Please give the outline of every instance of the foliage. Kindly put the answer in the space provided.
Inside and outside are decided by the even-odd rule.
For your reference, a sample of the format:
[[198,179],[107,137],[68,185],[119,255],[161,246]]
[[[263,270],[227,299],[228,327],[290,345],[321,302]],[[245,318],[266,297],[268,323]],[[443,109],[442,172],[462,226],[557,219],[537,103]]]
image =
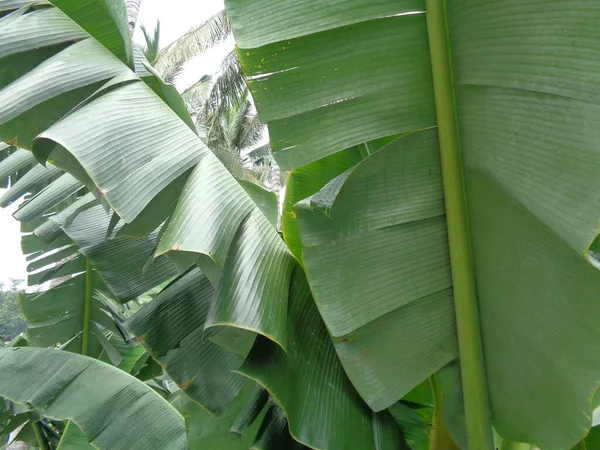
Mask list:
[[[220,70],[214,77],[205,74],[195,83],[185,89],[181,94],[202,139],[234,176],[241,180],[259,181],[269,187],[280,188],[277,178],[279,174],[278,168],[265,145],[255,148],[264,140],[265,126],[261,124],[244,81],[240,65],[235,51],[231,50],[223,59]],[[224,9],[211,17],[202,24],[187,31],[181,38],[161,50],[160,45],[160,24],[159,20],[151,34],[142,24],[141,27],[145,42],[142,51],[147,60],[152,64],[167,82],[173,83],[193,58],[231,39],[231,30]],[[260,151],[266,147],[267,151]]]
[[152,64],[156,62],[160,49],[160,21],[157,20],[156,25],[152,34],[148,31],[144,25],[141,25],[141,29],[145,40],[145,46],[141,48],[142,51],[147,60]]
[[[0,203],[32,193],[18,214],[23,220],[23,248],[31,263],[31,280],[62,280],[46,292],[21,297],[32,345],[70,350],[2,349],[0,393],[35,409],[35,413],[81,425],[86,441],[110,448],[131,443],[156,416],[140,419],[121,443],[115,410],[143,414],[130,405],[147,400],[164,408],[165,426],[177,431],[172,448],[200,447],[216,441],[221,448],[416,449],[493,448],[492,423],[505,448],[521,447],[519,440],[552,450],[592,444],[595,431],[581,444],[590,429],[600,366],[597,292],[600,288],[597,253],[599,139],[593,124],[599,115],[592,73],[597,73],[599,5],[585,0],[565,6],[565,2],[457,0],[330,1],[317,8],[312,0],[227,0],[229,22],[237,40],[239,60],[261,119],[268,124],[273,155],[290,174],[282,217],[283,241],[278,231],[276,196],[254,183],[233,177],[220,155],[202,141],[181,96],[146,64],[129,38],[123,1],[85,2],[55,0],[54,6],[23,7],[18,0],[0,5],[6,12],[0,26],[0,139],[20,148],[0,162],[2,179],[24,172]],[[251,127],[249,102],[234,103],[233,113],[215,121],[225,148]],[[124,322],[123,306],[161,284],[160,292]],[[96,398],[105,383],[113,392],[90,407],[99,421],[76,405],[86,393]],[[91,358],[109,361],[131,375]]]
[[24,331],[26,325],[26,321],[20,309],[18,301],[18,290],[22,284],[22,280],[11,279],[10,286],[6,290],[4,283],[0,283],[0,339],[8,341],[14,338]]

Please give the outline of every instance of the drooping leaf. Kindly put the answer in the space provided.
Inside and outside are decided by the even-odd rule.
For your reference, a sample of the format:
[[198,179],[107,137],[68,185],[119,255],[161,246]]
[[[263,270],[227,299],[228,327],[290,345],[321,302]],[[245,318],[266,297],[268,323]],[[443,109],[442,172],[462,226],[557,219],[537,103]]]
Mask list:
[[179,278],[162,291],[154,300],[143,308],[130,319],[127,325],[150,350],[153,356],[188,396],[214,414],[222,413],[243,386],[243,378],[231,371],[240,366],[243,361],[241,357],[210,341],[204,334],[204,327],[214,290],[208,279],[198,269],[194,269]]
[[239,372],[263,385],[281,406],[288,419],[290,432],[294,439],[312,448],[322,449],[337,448],[353,448],[370,449],[381,448],[376,446],[376,434],[381,431],[381,438],[393,442],[398,438],[399,429],[385,425],[380,429],[373,428],[373,413],[362,401],[350,383],[337,359],[333,345],[313,303],[303,272],[296,268],[292,278],[290,305],[289,344],[286,353],[273,342],[259,336],[255,345]]
[[5,207],[18,199],[25,194],[37,189],[41,190],[42,189],[61,174],[60,169],[51,165],[44,167],[40,165],[37,165],[30,170],[4,193],[0,198],[0,206]]
[[145,449],[155,447],[170,449],[188,449],[183,418],[172,406],[144,384],[120,370],[88,357],[60,351],[36,348],[15,348],[11,349],[0,349],[0,365],[3,375],[0,381],[0,395],[19,403],[30,405],[41,412],[44,416],[61,420],[70,419],[78,425],[92,445],[101,449]]
[[[73,108],[83,99],[100,87],[102,82],[120,74],[129,72],[116,58],[93,39],[85,39],[72,45],[51,57],[0,91],[0,101],[7,105],[0,114],[0,139],[14,141],[16,145],[25,148],[31,148],[32,142],[38,134],[53,124]],[[66,65],[70,67],[69,71],[63,70]]]
[[[83,30],[54,8],[44,8],[25,14],[21,14],[15,17],[6,16],[1,19],[3,26],[0,27],[0,41],[2,49],[0,56],[2,62],[0,72],[0,87],[4,87],[32,69],[44,60],[61,50],[74,41],[84,39],[87,35]],[[2,8],[11,7],[3,2]]]
[[[49,290],[39,293],[20,293],[19,300],[23,313],[28,322],[27,332],[27,338],[32,346],[49,347],[71,341],[75,336],[79,346],[74,341],[69,348],[78,353],[81,349],[81,333],[84,328],[85,290],[85,274],[81,274],[68,280]],[[102,303],[93,298],[91,309],[91,320],[100,324],[110,330],[117,332],[113,319],[104,311]],[[96,339],[92,339],[92,345],[89,355],[97,357],[102,349],[101,344]],[[102,285],[101,280],[96,279],[94,283],[98,287]]]
[[177,271],[173,263],[165,256],[152,260],[153,252],[156,246],[158,232],[139,238],[117,237],[109,240],[105,239],[110,217],[100,205],[96,205],[83,210],[77,213],[75,219],[71,216],[66,218],[58,214],[60,218],[52,219],[59,222],[65,233],[78,244],[80,251],[92,264],[106,285],[120,302],[126,302],[144,293],[160,283],[167,281],[176,275]]
[[241,391],[235,397],[225,412],[218,416],[213,416],[185,395],[180,396],[181,407],[186,423],[187,436],[190,448],[206,448],[224,450],[245,450],[249,448],[262,421],[263,413],[258,417],[249,428],[240,435],[234,436],[230,434],[230,429],[240,411],[251,398],[255,383],[248,380]]
[[[248,347],[248,329],[274,338],[283,346],[286,341],[285,321],[279,320],[286,316],[290,271],[295,262],[279,236],[250,197],[192,131],[178,117],[178,105],[165,97],[164,102],[147,86],[124,66],[124,70],[90,94],[82,93],[77,106],[57,122],[42,131],[33,146],[33,152],[40,162],[48,160],[72,175],[88,188],[104,207],[113,209],[125,223],[131,223],[157,206],[151,202],[167,187],[194,168],[172,215],[162,210],[155,217],[166,224],[157,248],[155,265],[159,266],[166,252],[184,270],[197,261],[205,265],[206,272],[216,274],[222,270],[224,279],[233,280],[245,289],[234,290],[230,285],[219,286],[218,301],[211,316],[211,337],[226,342],[224,336],[234,327],[241,345],[234,351],[241,352]],[[116,238],[99,245],[107,251],[96,255],[72,233],[77,224],[73,222],[60,225],[79,243],[82,253],[90,259],[111,290],[125,301],[135,294],[127,284],[124,291],[113,289],[124,269],[110,260]],[[221,193],[202,205],[194,205],[196,211],[201,211],[201,221],[189,220],[196,217],[185,203],[188,194],[208,196],[198,191],[205,186]],[[80,15],[79,6],[66,0],[59,7],[101,42],[107,43],[92,30],[88,16]],[[36,229],[36,234],[53,239],[62,239],[60,228],[47,223]],[[89,240],[99,235],[98,226],[87,230]],[[210,174],[202,186],[193,174]],[[109,23],[101,26],[108,33],[117,29]],[[94,11],[111,2],[101,2],[89,10]],[[92,215],[91,209],[77,212],[81,216]],[[98,24],[105,23],[106,15],[99,14]],[[258,245],[247,245],[255,236]],[[108,49],[119,56],[118,51],[106,44]],[[177,198],[178,192],[174,192],[168,203]],[[216,228],[215,224],[226,224],[226,228]],[[128,259],[121,258],[114,261],[128,263]],[[146,255],[139,251],[136,261]],[[13,92],[16,104],[21,97]],[[104,232],[104,238],[108,233],[110,220]],[[201,245],[182,245],[190,241]],[[37,241],[36,254],[42,251]],[[32,105],[32,115],[39,106]],[[103,254],[106,265],[100,266]],[[149,77],[147,69],[142,77]],[[116,43],[121,38],[113,36]]]
[[335,340],[338,353],[346,371],[361,395],[374,410],[378,411],[386,408],[401,398],[432,373],[440,369],[457,356],[453,306],[439,162],[435,129],[420,132],[395,140],[331,182],[320,191],[297,205],[296,209],[302,238],[304,266],[318,307]]
[[57,450],[78,450],[93,449],[94,447],[90,446],[89,442],[85,435],[74,422],[69,421],[65,427],[62,434]]
[[234,182],[232,177],[213,154],[209,153],[202,158],[188,179],[186,187],[157,248],[158,255],[170,250],[203,254],[210,257],[212,262],[201,263],[201,267],[207,272],[206,266],[216,265],[224,270],[217,286],[216,300],[208,319],[209,326],[232,326],[257,332],[270,337],[284,347],[286,340],[285,322],[288,282],[292,268],[295,263],[285,245],[265,216],[240,185]]
[[[84,168],[110,206],[127,222],[131,222],[158,192],[193,165],[207,150],[196,137],[163,102],[159,100],[144,83],[134,82],[110,91],[78,109],[40,135],[41,139],[34,148],[34,153],[39,159],[46,160],[52,150],[59,153],[68,150]],[[81,123],[94,123],[94,128],[84,135],[76,131]],[[54,148],[53,142],[60,142],[64,148]],[[118,125],[127,122],[128,127],[119,129]],[[113,143],[109,148],[105,144],[107,139]],[[129,191],[127,196],[121,195],[123,190]],[[161,177],[152,176],[160,170]],[[119,130],[120,135],[115,135],[115,130]]]
[[40,216],[76,192],[83,187],[81,183],[69,174],[63,174],[56,180],[49,185],[30,200],[24,204],[20,205],[13,215],[15,219],[24,222],[28,222]]
[[29,168],[35,164],[35,160],[31,152],[22,149],[18,149],[0,162],[0,180],[5,180],[6,178],[20,170]]
[[132,45],[128,22],[126,6],[124,0],[101,0],[94,2],[81,2],[77,0],[54,0],[52,3],[122,61],[132,66],[133,62]]

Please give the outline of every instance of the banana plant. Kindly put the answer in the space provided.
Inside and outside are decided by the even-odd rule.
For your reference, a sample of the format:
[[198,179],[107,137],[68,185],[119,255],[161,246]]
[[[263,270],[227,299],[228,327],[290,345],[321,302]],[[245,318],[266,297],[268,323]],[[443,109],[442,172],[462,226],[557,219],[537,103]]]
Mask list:
[[[132,295],[138,294],[161,279],[154,273],[141,274],[146,261],[142,260],[137,264],[130,258],[123,258],[124,265],[116,270],[130,274],[119,282],[105,270],[100,272],[94,268],[87,254],[101,254],[109,217],[91,194],[76,198],[83,186],[69,174],[59,174],[55,180],[47,184],[47,176],[40,177],[38,173],[53,172],[38,165],[27,167],[32,162],[30,152],[18,149],[0,163],[0,174],[25,172],[24,177],[13,183],[0,200],[6,204],[28,191],[25,200],[14,213],[15,218],[22,221],[22,250],[29,262],[28,290],[19,294],[20,305],[28,322],[26,333],[28,344],[40,347],[58,347],[63,350],[91,356],[112,364],[127,372],[140,373],[147,365],[148,353],[137,343],[123,326],[125,319],[108,286],[117,292],[126,290]],[[26,424],[18,434],[17,439],[33,438],[33,443],[53,448],[53,440],[59,449],[66,448],[83,435],[74,423],[63,426],[62,435],[56,435],[56,420],[49,424],[47,418],[36,420],[14,403],[8,403],[6,422],[0,427],[4,439],[19,426]],[[131,239],[114,239],[112,251],[126,252]],[[132,282],[136,272],[138,279],[137,292],[131,292]],[[78,448],[90,448],[84,435],[85,447],[80,443]],[[143,255],[143,247],[138,244],[136,250]],[[93,257],[96,263],[100,262],[99,257]],[[101,277],[108,275],[107,282]],[[158,276],[169,276],[167,272]]]
[[598,115],[595,79],[598,37],[593,30],[600,11],[595,2],[446,0],[361,2],[335,1],[317,8],[310,2],[226,1],[240,60],[261,119],[268,124],[274,156],[283,169],[292,170],[284,219],[284,237],[304,266],[318,308],[332,336],[341,362],[361,397],[376,411],[390,406],[420,381],[458,357],[461,367],[469,448],[492,449],[492,423],[502,437],[548,449],[569,448],[585,437],[591,424],[592,398],[598,386],[599,368],[589,343],[598,340],[596,295],[600,283],[594,242],[598,234],[598,136],[592,123]]
[[[39,2],[8,0],[0,4],[0,140],[30,151],[33,158],[48,167],[28,177],[45,183],[64,170],[87,188],[97,205],[80,213],[114,215],[101,227],[84,230],[81,242],[102,233],[101,251],[77,244],[109,286],[134,275],[117,267],[128,257],[141,258],[138,251],[119,252],[112,247],[126,229],[136,242],[153,240],[144,259],[168,266],[173,282],[130,320],[129,326],[179,387],[177,393],[188,431],[184,446],[199,448],[217,437],[203,434],[205,429],[236,430],[253,406],[239,406],[248,378],[264,388],[274,404],[251,417],[262,417],[255,435],[239,445],[255,448],[375,449],[416,448],[424,443],[434,449],[494,449],[493,426],[505,448],[565,449],[586,444],[600,369],[593,342],[598,341],[598,217],[596,103],[595,85],[598,36],[594,32],[600,9],[592,0],[567,1],[399,0],[364,1],[338,0],[315,7],[314,1],[228,0],[226,4],[242,67],[262,121],[268,124],[273,155],[283,170],[290,170],[283,214],[283,241],[277,231],[274,197],[253,183],[238,183],[195,133],[190,117],[175,89],[158,78],[131,42],[123,0]],[[0,395],[42,408],[10,383],[0,387]],[[17,356],[0,359],[0,367],[14,380],[20,368]],[[92,430],[81,425],[86,441],[102,447]],[[30,369],[42,379],[49,373],[32,362]],[[128,289],[111,292],[123,301],[130,299]]]
[[[32,149],[33,135],[66,112],[87,116],[86,101],[89,106],[97,99],[106,100],[118,88],[131,88],[152,105],[147,111],[143,125],[139,129],[147,140],[129,156],[147,173],[141,175],[146,179],[151,172],[162,173],[154,186],[144,186],[145,182],[135,184],[147,192],[141,196],[129,197],[128,202],[138,203],[130,217],[120,209],[124,204],[115,201],[114,194],[102,183],[102,188],[94,182],[90,174],[99,175],[90,170],[87,163],[83,165],[66,150],[71,144],[60,145],[55,148],[58,152],[51,157],[46,169],[35,165],[36,172],[29,176],[32,185],[48,178],[48,171],[57,177],[61,173],[59,167],[67,170],[92,193],[79,199],[67,214],[63,211],[42,224],[28,241],[46,237],[57,250],[57,240],[62,239],[65,244],[73,240],[90,264],[119,300],[126,301],[134,296],[131,288],[137,289],[137,283],[131,279],[133,262],[148,262],[147,246],[143,243],[162,238],[153,248],[156,256],[149,264],[160,277],[171,277],[173,264],[184,272],[200,255],[190,258],[190,252],[186,251],[171,257],[173,262],[160,255],[160,246],[172,228],[164,227],[167,219],[172,223],[177,212],[171,206],[181,193],[184,184],[189,184],[190,168],[202,158],[202,164],[198,164],[195,171],[201,174],[208,171],[218,189],[225,189],[221,196],[230,203],[226,210],[234,215],[222,217],[211,211],[222,199],[209,197],[210,202],[199,212],[212,221],[199,244],[209,246],[203,272],[214,274],[215,294],[220,289],[219,295],[226,301],[244,302],[248,297],[262,300],[265,292],[270,304],[255,305],[265,311],[268,305],[276,313],[274,318],[285,318],[289,282],[294,261],[275,231],[277,206],[275,196],[254,185],[248,184],[239,185],[190,129],[189,114],[181,109],[181,99],[172,95],[174,90],[149,72],[139,68],[138,60],[132,60],[127,45],[115,52],[116,57],[99,45],[100,40],[111,48],[122,38],[121,27],[114,27],[96,40],[81,30],[98,31],[88,17],[80,17],[81,11],[72,3],[67,2],[60,5],[63,9],[48,7],[45,3],[39,7],[27,5],[6,15],[2,25],[6,41],[18,40],[6,58],[24,59],[22,53],[29,51],[37,64],[32,71],[15,75],[11,70],[6,73],[7,97],[18,84],[25,85],[37,79],[53,80],[65,69],[64,62],[77,61],[81,64],[74,74],[76,78],[46,94],[36,96],[29,92],[29,104],[20,102],[17,108],[5,112],[2,132],[12,144]],[[249,291],[237,293],[230,300],[230,293],[222,290],[218,278],[255,276],[259,281],[274,273],[263,268],[259,273],[252,273],[252,262],[266,253],[278,257],[269,264],[279,264],[275,271],[278,276],[266,286],[257,285]],[[254,337],[252,333],[235,332],[239,327],[220,326],[211,338],[216,342],[220,342],[230,351],[225,358],[241,360],[237,353],[248,351]],[[184,362],[193,377],[201,375],[203,370],[210,369],[211,361],[195,361],[191,365]],[[125,248],[108,250],[126,229],[125,239],[131,235],[141,237]],[[279,436],[288,432],[281,419],[282,412],[268,416],[277,418],[276,432],[265,422],[269,435]],[[170,130],[182,133],[183,141],[179,142],[180,157],[173,158],[171,134],[164,132]],[[98,3],[96,16],[110,22],[120,10],[115,2],[116,8],[106,11]],[[285,329],[287,323],[277,323],[267,317],[258,326],[261,330],[278,327]],[[372,414],[365,406],[359,404],[357,408],[365,417],[362,428],[372,434],[368,418]],[[56,31],[50,37],[36,28],[39,23],[45,23],[47,18]],[[33,113],[25,108],[32,105],[38,108],[34,113],[43,116],[42,123],[23,118]],[[143,148],[155,148],[155,153],[139,160],[139,154],[134,153]],[[149,142],[155,126],[163,129],[163,138]],[[222,267],[230,245],[235,248],[231,263],[226,267]],[[100,205],[117,212],[107,226],[107,218]],[[230,234],[219,238],[220,242],[211,242],[215,233],[222,228]],[[354,393],[347,381],[342,380],[342,392],[354,397]],[[114,63],[111,69],[95,72],[103,63],[103,58]],[[44,253],[45,247],[32,247],[31,252],[36,257]],[[257,239],[259,247],[245,248],[258,235],[267,239]],[[31,186],[21,186],[19,193],[12,191],[10,195],[16,198]],[[100,145],[105,146],[104,140],[99,135],[90,137]],[[164,148],[169,148],[169,157],[157,158]],[[81,426],[87,441],[91,443],[95,439]],[[126,179],[125,173],[116,171],[111,176]],[[196,190],[202,192],[202,185],[195,187],[192,183],[192,194],[197,195]],[[64,12],[78,19],[79,26],[70,20]],[[41,311],[41,302],[35,302],[34,311]],[[6,365],[14,364],[15,358],[3,360]],[[33,122],[39,129],[33,133],[29,128]],[[195,392],[195,402],[201,403],[200,393]],[[131,70],[131,66],[142,74],[141,79]],[[140,110],[136,107],[129,112],[137,116]],[[106,156],[110,159],[121,152],[114,147],[115,154]],[[110,254],[116,264],[103,258]],[[236,341],[228,339],[229,330]],[[22,33],[31,24],[30,33]],[[6,4],[9,9],[20,5]],[[139,200],[146,203],[140,210]],[[77,213],[76,219],[72,219],[71,212]],[[89,46],[96,47],[97,56]],[[129,148],[127,139],[121,143]],[[145,279],[147,274],[143,271],[140,276]],[[213,382],[209,389],[217,387],[213,379]],[[192,427],[194,416],[188,420]],[[70,331],[60,328],[61,334]],[[329,356],[334,350],[328,346]],[[61,227],[67,235],[61,236]],[[338,364],[336,373],[342,373]],[[181,390],[185,390],[186,384],[181,384]],[[131,168],[121,167],[129,173]],[[99,111],[106,118],[106,111]],[[171,371],[177,376],[176,367]],[[19,41],[19,36],[24,37],[24,41]],[[127,280],[121,285],[118,280]],[[194,232],[187,235],[197,237]],[[243,266],[240,270],[235,262]],[[161,172],[170,165],[171,169]],[[330,396],[338,391],[331,390]],[[59,258],[52,252],[52,258]],[[47,164],[46,159],[38,160]],[[235,236],[235,246],[231,243]],[[103,76],[107,83],[102,84]],[[41,47],[42,53],[36,54]],[[144,245],[140,248],[140,239]],[[11,396],[9,392],[2,395]]]

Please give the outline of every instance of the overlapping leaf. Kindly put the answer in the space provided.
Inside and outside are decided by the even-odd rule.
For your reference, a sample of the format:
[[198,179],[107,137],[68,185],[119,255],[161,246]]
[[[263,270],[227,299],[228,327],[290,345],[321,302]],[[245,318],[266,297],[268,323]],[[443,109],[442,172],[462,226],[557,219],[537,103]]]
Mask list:
[[[312,448],[320,449],[341,448],[401,448],[403,441],[399,429],[389,422],[387,411],[376,416],[360,398],[348,380],[338,360],[328,334],[313,303],[305,276],[299,268],[292,275],[289,320],[290,339],[287,353],[270,340],[260,337],[239,372],[265,386],[286,414],[291,435],[298,441]],[[382,446],[386,441],[389,447]]]
[[237,416],[241,412],[248,402],[252,400],[252,395],[255,383],[248,380],[242,389],[235,397],[227,410],[217,418],[185,396],[180,396],[181,410],[186,422],[187,435],[190,448],[213,448],[221,450],[232,450],[236,449],[243,450],[249,449],[263,420],[264,413],[259,415],[242,434],[232,434],[231,429],[236,420]]
[[22,222],[29,222],[40,216],[76,192],[83,187],[81,183],[69,174],[63,174],[56,180],[23,205],[20,205],[16,212],[13,214],[14,218]]
[[[261,119],[268,122],[272,148],[279,165],[285,169],[297,168],[346,148],[378,138],[435,125],[435,112],[433,102],[426,25],[424,13],[366,21],[334,29],[338,15],[327,17],[333,29],[255,48],[245,47],[242,40],[238,53]],[[291,9],[279,14],[283,22],[293,14]],[[398,14],[404,10],[402,3],[395,2]],[[230,1],[227,7],[236,9],[239,2]],[[349,1],[344,1],[335,6],[342,9]],[[318,31],[306,26],[305,33]],[[361,64],[361,71],[356,71],[355,64]]]
[[[312,447],[323,448],[357,444],[363,448],[400,447],[404,444],[398,429],[387,412],[374,415],[356,394],[340,366],[329,337],[313,305],[301,273],[293,282],[294,295],[288,293],[291,273],[295,263],[264,211],[274,211],[268,200],[257,205],[247,191],[240,187],[218,160],[165,102],[123,66],[123,71],[102,86],[85,85],[90,91],[50,92],[41,105],[31,101],[31,118],[39,107],[65,94],[76,108],[60,120],[21,122],[22,132],[41,136],[32,148],[39,161],[53,161],[73,175],[128,224],[157,210],[154,201],[166,188],[180,182],[165,204],[172,204],[182,192],[173,213],[161,211],[156,226],[168,219],[155,254],[161,259],[167,253],[184,268],[196,261],[215,282],[215,295],[193,305],[206,308],[178,326],[178,334],[159,357],[160,346],[146,342],[184,390],[220,412],[225,406],[210,398],[208,388],[230,378],[240,378],[229,373],[233,365],[214,376],[209,371],[219,366],[197,352],[208,345],[240,366],[250,330],[273,339],[262,338],[240,371],[261,381],[280,402],[287,415],[292,436]],[[389,69],[372,71],[382,88],[374,91],[366,83],[354,87],[362,94],[355,99],[346,97],[357,80],[351,71],[344,70],[318,85],[313,92],[298,80],[298,96],[304,103],[295,109],[273,108],[272,117],[281,117],[281,133],[274,138],[289,155],[290,166],[315,161],[338,150],[336,140],[345,146],[433,124],[432,101],[417,102],[418,94],[431,92],[427,77],[416,70],[401,70],[402,64],[391,64]],[[139,239],[124,253],[116,252],[112,245],[123,244],[117,238],[97,243],[102,233],[107,236],[108,222],[100,207],[84,203],[73,208],[76,217],[56,215],[54,223],[36,231],[52,237],[54,246],[75,241],[117,295],[125,301],[146,285],[135,280],[121,292],[113,288],[130,277],[131,256],[136,264],[151,256],[157,234],[146,237],[151,243],[138,250]],[[424,16],[382,18],[381,28],[360,20],[357,9],[335,23],[350,25],[340,32],[321,25],[322,33],[350,52],[347,40],[360,31],[366,36],[361,55],[382,63],[385,59],[369,50],[374,44],[399,53],[401,41],[410,41],[416,51],[403,57],[406,62],[414,59],[421,68],[427,59],[416,59],[417,50],[426,51],[426,38],[406,32],[390,40],[384,31],[399,29],[396,25],[406,22],[411,30],[424,30]],[[319,72],[319,65],[311,62],[311,50],[319,40],[306,36],[294,54],[306,59],[304,71]],[[161,305],[172,303],[180,279],[164,291],[163,299],[152,303],[147,317],[162,316]],[[63,1],[62,8],[103,43],[107,40],[93,31],[88,17],[79,17],[73,2]],[[356,124],[370,116],[382,118],[372,129],[348,133],[341,124]],[[282,74],[282,84],[297,76],[280,61],[266,69]],[[398,124],[398,101],[410,92],[415,110],[406,110]],[[338,53],[326,69],[333,72],[349,63],[346,53]],[[382,1],[369,11],[377,17],[388,14],[393,5]],[[29,238],[28,254],[39,256],[48,248]],[[293,112],[305,128],[285,127],[285,114]],[[49,53],[61,59],[66,51],[81,48],[83,42]],[[255,84],[262,87],[269,75],[259,66]],[[328,406],[324,408],[310,399],[315,391],[321,392]],[[8,85],[3,91],[18,103],[21,97]],[[399,76],[403,81],[391,96],[387,90]],[[232,345],[229,332],[238,329],[239,345]],[[29,76],[33,62],[17,75]],[[39,54],[30,61],[41,62],[47,57]],[[262,364],[260,358],[276,362],[273,366]],[[401,13],[407,12],[407,4],[397,5]],[[80,223],[103,224],[89,229]],[[294,142],[303,133],[308,142]],[[320,146],[305,143],[321,139]],[[60,224],[70,238],[61,236]],[[314,358],[311,368],[303,362]],[[259,101],[267,104],[274,95]],[[293,383],[278,375],[286,374]],[[327,138],[329,128],[336,132]]]
[[157,447],[168,449],[188,449],[183,418],[172,406],[150,388],[124,372],[96,360],[71,353],[37,348],[9,348],[0,350],[0,366],[3,375],[0,384],[0,395],[18,403],[29,405],[38,410],[45,416],[61,420],[70,419],[78,425],[93,446],[103,449],[145,449]]
[[319,192],[297,205],[296,212],[304,247],[302,251],[304,265],[316,302],[328,328],[336,339],[336,348],[346,371],[365,400],[375,411],[386,408],[402,397],[423,380],[455,358],[457,354],[443,200],[436,131],[428,130],[397,139],[332,181]]
[[[600,339],[596,323],[600,315],[596,299],[600,277],[594,241],[598,234],[600,192],[597,175],[600,162],[596,122],[599,116],[596,86],[599,36],[595,31],[600,9],[594,1],[507,1],[464,0],[447,3],[461,145],[463,149],[485,357],[494,423],[502,436],[552,449],[567,448],[582,439],[590,425],[591,398],[598,386],[598,356],[590,356],[590,343]],[[332,334],[343,339],[335,344],[347,371],[365,400],[380,410],[456,355],[448,259],[445,240],[441,184],[438,164],[425,164],[437,145],[423,146],[415,140],[434,131],[421,131],[386,146],[297,206],[295,213],[300,217],[301,253],[315,299]],[[373,138],[435,125],[425,15],[404,15],[407,6],[417,11],[423,6],[401,2],[336,1],[324,6],[336,12],[310,19],[311,1],[289,2],[227,0],[242,64],[262,119],[268,122],[274,154],[282,166],[293,169]],[[387,370],[406,357],[401,377]],[[435,299],[442,302],[426,311],[414,311]],[[377,159],[389,161],[375,169]],[[436,189],[425,189],[436,178]],[[419,342],[406,341],[422,333]]]
[[243,386],[243,378],[231,371],[241,366],[243,358],[210,341],[203,330],[214,292],[213,286],[199,269],[194,269],[175,281],[158,295],[152,302],[140,311],[128,322],[128,326],[151,351],[153,356],[164,368],[185,393],[213,414],[221,414]]

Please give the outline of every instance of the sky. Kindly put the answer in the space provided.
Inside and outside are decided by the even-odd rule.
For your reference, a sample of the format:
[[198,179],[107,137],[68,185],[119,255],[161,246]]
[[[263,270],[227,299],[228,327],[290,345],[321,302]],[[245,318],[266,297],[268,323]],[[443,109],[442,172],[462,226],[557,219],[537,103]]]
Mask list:
[[[161,21],[161,48],[177,39],[192,27],[198,25],[223,8],[223,0],[142,0],[138,20],[138,26],[134,35],[134,40],[139,43],[144,43],[139,27],[141,23],[150,31],[154,29],[157,18]],[[20,251],[20,234],[19,223],[11,216],[18,206],[18,202],[5,209],[0,209],[0,283],[8,283],[10,278],[26,279],[26,262]],[[177,80],[177,85],[180,89],[189,86],[205,74],[211,74],[217,71],[222,57],[232,43],[229,42],[207,54],[196,58],[187,65],[184,72]],[[0,188],[0,196],[5,191]]]
[[[224,8],[224,0],[142,0],[138,18],[138,26],[134,34],[134,40],[141,45],[145,42],[139,25],[143,24],[149,33],[154,30],[157,20],[160,20],[161,30],[161,36],[160,47],[165,47],[180,37],[189,29],[202,23],[216,13]],[[201,55],[189,62],[184,71],[176,81],[176,85],[180,90],[197,82],[202,75],[215,73],[218,69],[227,47],[231,48],[234,41],[229,41],[221,46],[209,52],[205,55]]]
[[[6,208],[0,210],[0,283],[4,283],[8,285],[9,278],[26,279],[26,263],[20,248],[20,227],[19,222],[12,217],[12,213],[16,210],[19,201]],[[0,189],[0,196],[4,193],[5,189]]]

